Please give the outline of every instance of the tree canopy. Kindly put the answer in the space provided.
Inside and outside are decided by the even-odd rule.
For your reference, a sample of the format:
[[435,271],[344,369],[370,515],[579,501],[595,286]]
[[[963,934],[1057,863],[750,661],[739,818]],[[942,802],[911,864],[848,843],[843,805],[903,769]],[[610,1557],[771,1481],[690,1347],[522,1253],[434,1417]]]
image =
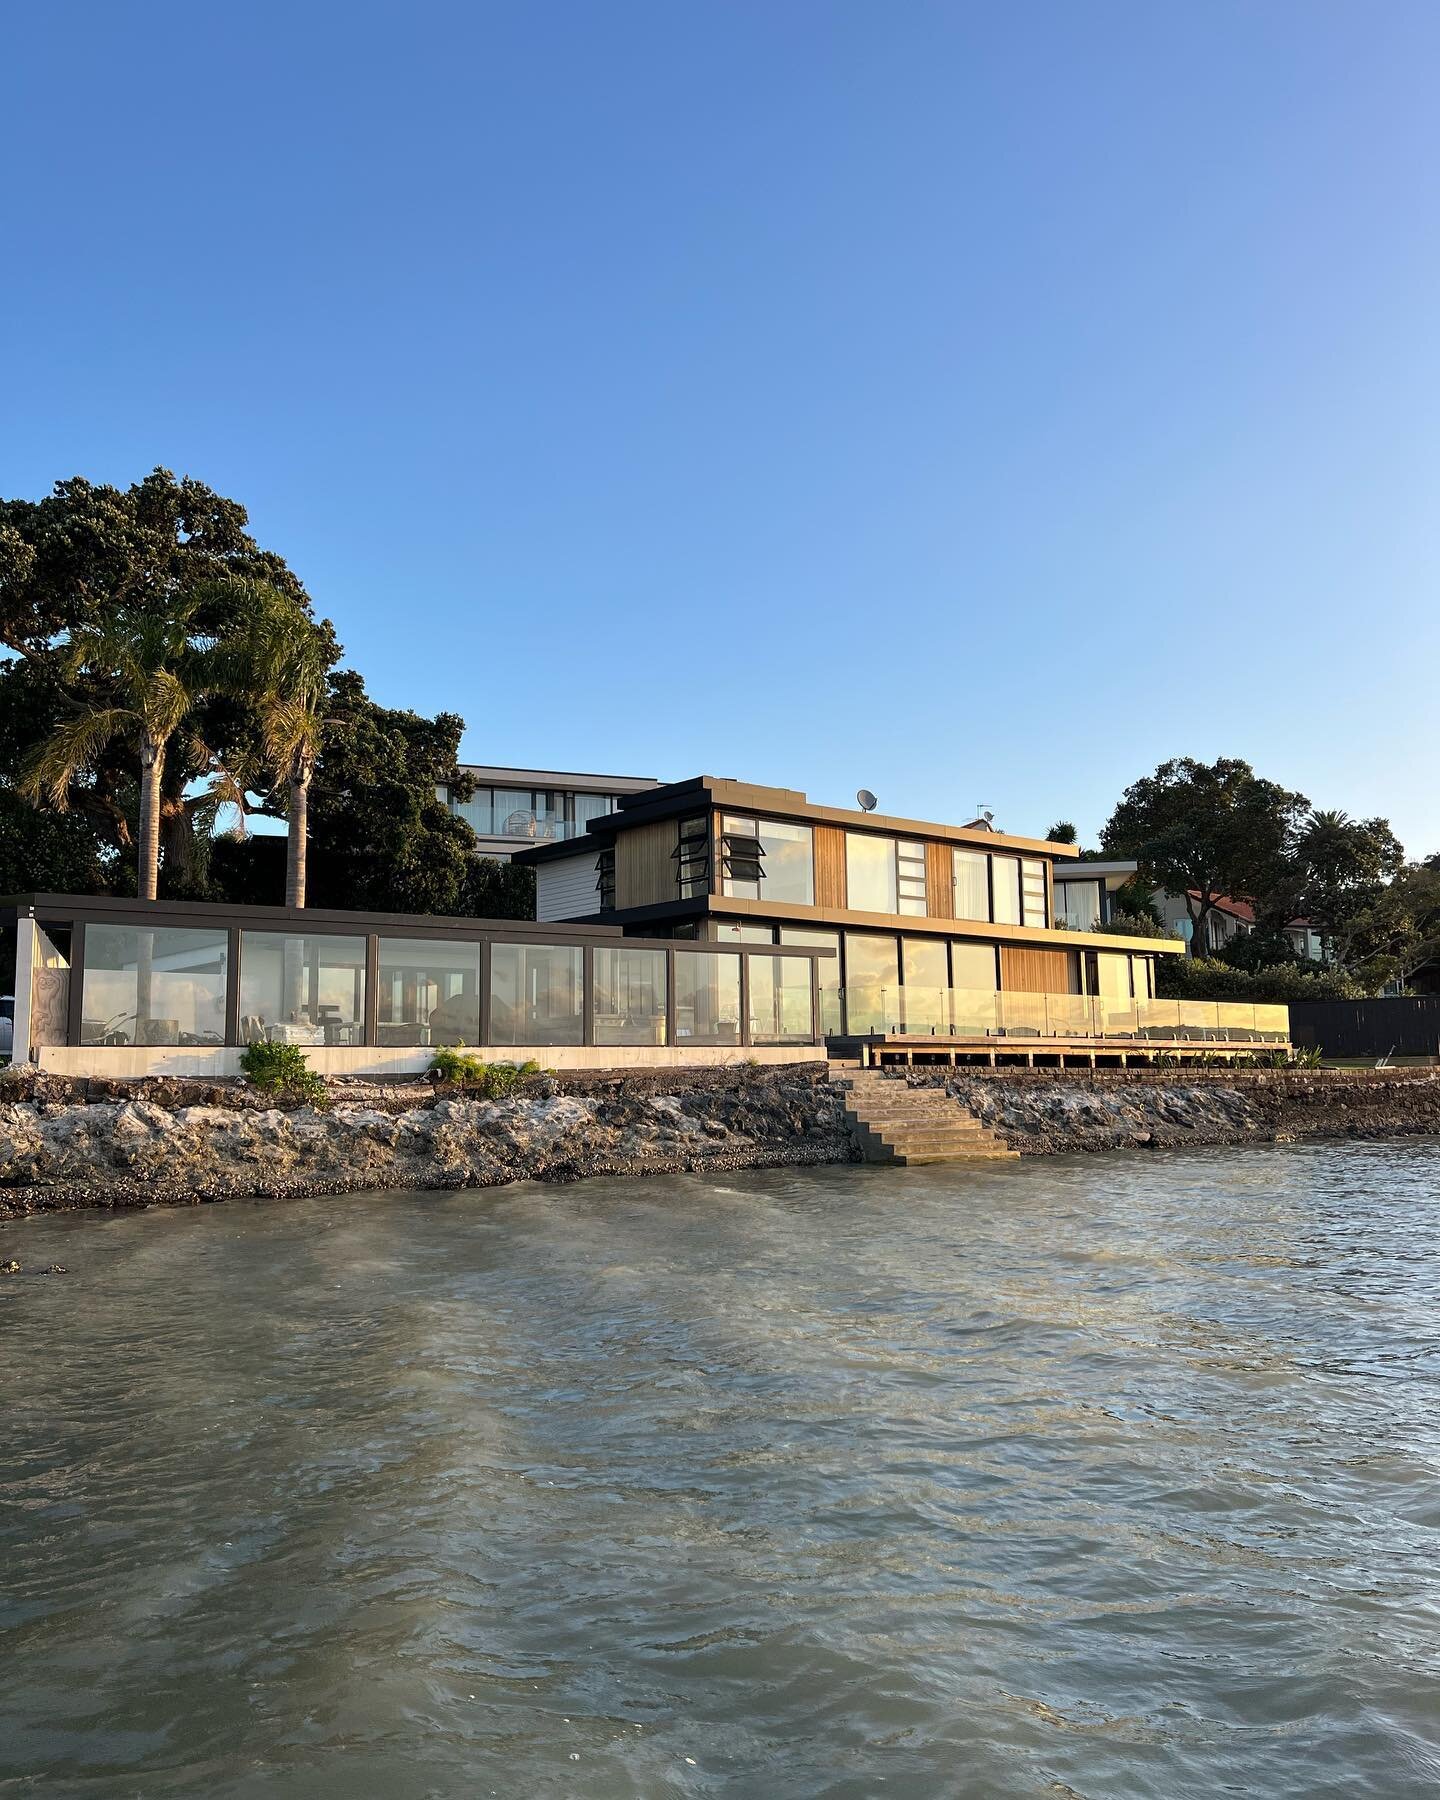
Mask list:
[[1141,874],[1158,887],[1184,897],[1198,943],[1206,919],[1220,899],[1278,892],[1290,877],[1296,840],[1310,804],[1305,797],[1257,776],[1247,761],[1224,757],[1209,765],[1185,756],[1168,761],[1127,788],[1102,833],[1102,846],[1109,855],[1136,859]]

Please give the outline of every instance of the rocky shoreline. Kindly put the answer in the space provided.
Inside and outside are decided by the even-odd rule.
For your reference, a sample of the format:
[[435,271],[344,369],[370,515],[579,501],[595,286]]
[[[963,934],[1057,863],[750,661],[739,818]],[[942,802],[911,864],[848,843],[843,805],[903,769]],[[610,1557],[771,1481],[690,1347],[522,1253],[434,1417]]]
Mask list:
[[[281,1198],[371,1190],[484,1188],[519,1181],[841,1163],[859,1158],[843,1114],[843,1096],[821,1065],[541,1075],[502,1100],[482,1100],[431,1082],[330,1082],[327,1107],[280,1103],[242,1082],[69,1080],[17,1070],[0,1080],[0,1220],[81,1208],[131,1209],[236,1198]],[[902,1077],[917,1086],[942,1086],[1012,1147],[1030,1155],[1351,1137],[1440,1135],[1440,1071],[1053,1071],[916,1068]]]
[[1029,1155],[1363,1137],[1440,1136],[1440,1070],[1430,1068],[1391,1070],[1135,1070],[1067,1071],[916,1068],[905,1073],[912,1086],[942,1086],[1013,1148]]
[[78,1208],[130,1209],[236,1198],[284,1198],[389,1188],[458,1189],[516,1182],[850,1161],[855,1154],[844,1121],[841,1094],[827,1082],[823,1065],[694,1071],[679,1080],[673,1071],[538,1077],[502,1100],[483,1101],[432,1083],[332,1082],[326,1108],[281,1104],[241,1082],[68,1080],[20,1072],[0,1084],[0,1219]]

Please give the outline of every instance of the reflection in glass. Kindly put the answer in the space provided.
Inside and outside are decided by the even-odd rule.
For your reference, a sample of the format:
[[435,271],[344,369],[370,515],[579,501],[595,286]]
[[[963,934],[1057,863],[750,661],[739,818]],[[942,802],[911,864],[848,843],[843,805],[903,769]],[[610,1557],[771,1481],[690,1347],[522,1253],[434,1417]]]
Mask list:
[[1020,862],[1018,858],[1004,855],[992,855],[991,861],[994,913],[994,921],[998,923],[1021,924]]
[[810,958],[784,957],[755,954],[749,958],[750,1039],[756,1044],[807,1043],[813,1040],[814,1032]]
[[948,1030],[948,1005],[949,972],[945,940],[907,937],[903,941],[904,975],[904,1021],[907,1032],[938,1033]]
[[319,1045],[356,1045],[364,1043],[365,939],[358,936],[326,936],[249,931],[242,932],[239,1006],[241,1043],[267,1041]]
[[895,839],[862,833],[846,833],[847,908],[853,910],[893,914],[897,912],[896,863]]
[[490,1006],[489,1041],[495,1044],[548,1045],[580,1044],[583,1040],[583,950],[578,946],[495,943],[491,947]]
[[894,937],[868,934],[845,933],[845,981],[846,1031],[856,1034],[884,1031],[889,1021],[886,1010],[897,1010],[899,979],[898,943]]
[[709,1044],[737,1044],[740,1040],[740,956],[734,953],[685,952],[675,955],[676,1041]]
[[721,825],[724,835],[738,839],[758,839],[761,850],[761,880],[744,880],[724,872],[722,891],[727,896],[805,905],[814,904],[812,829],[807,826],[753,817],[725,816]]
[[951,983],[956,989],[993,993],[998,989],[996,952],[993,944],[957,940],[951,940]]
[[817,959],[816,964],[819,988],[822,1031],[828,1035],[839,1035],[843,1030],[841,995],[840,937],[838,932],[782,927],[779,932],[779,943],[825,949],[835,952],[832,956]]
[[480,946],[476,943],[400,938],[380,938],[377,1005],[377,1043],[384,1045],[476,1045],[480,1039]]
[[666,1042],[666,956],[663,951],[625,948],[597,948],[594,953],[594,1016],[596,1044],[662,1044]]
[[147,1045],[222,1044],[224,1036],[228,934],[222,930],[160,929],[90,924],[85,932],[81,1033],[82,1045],[127,1044]]

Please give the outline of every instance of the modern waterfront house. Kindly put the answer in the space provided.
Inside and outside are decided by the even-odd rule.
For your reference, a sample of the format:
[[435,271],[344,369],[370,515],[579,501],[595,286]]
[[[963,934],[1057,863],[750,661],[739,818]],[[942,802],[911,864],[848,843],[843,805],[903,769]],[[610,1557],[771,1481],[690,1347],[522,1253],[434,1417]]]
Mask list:
[[469,798],[461,799],[451,788],[441,788],[437,794],[455,815],[464,819],[476,834],[479,854],[509,861],[516,851],[537,842],[558,842],[583,837],[591,820],[610,814],[622,798],[660,786],[656,778],[551,771],[516,767],[466,764],[460,770],[474,786]]
[[31,894],[0,901],[0,925],[15,941],[15,1058],[70,1074],[235,1074],[247,1043],[294,1043],[325,1074],[385,1075],[423,1071],[437,1046],[461,1044],[555,1068],[826,1059],[1122,1062],[1165,1055],[1234,1055],[1289,1045],[1287,1008],[1157,999],[1156,962],[1185,952],[1181,941],[1097,933],[1082,921],[1105,914],[1113,871],[1080,862],[1074,848],[995,830],[985,819],[954,826],[815,805],[799,792],[707,777],[668,784],[607,782],[604,813],[546,814],[555,830],[517,853],[536,872],[536,920],[528,922]]
[[1185,954],[1180,941],[1096,934],[1091,926],[1106,915],[1107,877],[1086,873],[1095,898],[1081,926],[1081,892],[1064,879],[1083,868],[1073,847],[997,831],[985,820],[954,826],[815,805],[800,792],[699,776],[625,797],[610,816],[590,820],[585,839],[528,848],[518,858],[536,869],[539,920],[602,923],[653,937],[720,945],[808,947],[828,953],[817,969],[821,1023],[832,1046],[905,1056],[1097,1055],[1187,1048],[1199,1040],[1222,1053],[1260,1042],[1287,1042],[1286,1009],[1159,1001],[1154,970],[1159,958]]

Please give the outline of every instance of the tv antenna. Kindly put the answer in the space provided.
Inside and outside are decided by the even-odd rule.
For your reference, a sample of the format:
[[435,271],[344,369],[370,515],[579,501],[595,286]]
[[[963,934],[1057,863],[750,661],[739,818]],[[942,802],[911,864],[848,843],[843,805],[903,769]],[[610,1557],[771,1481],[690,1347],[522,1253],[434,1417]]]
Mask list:
[[878,804],[877,798],[869,789],[861,787],[857,792],[856,799],[861,810],[867,813],[875,810]]

